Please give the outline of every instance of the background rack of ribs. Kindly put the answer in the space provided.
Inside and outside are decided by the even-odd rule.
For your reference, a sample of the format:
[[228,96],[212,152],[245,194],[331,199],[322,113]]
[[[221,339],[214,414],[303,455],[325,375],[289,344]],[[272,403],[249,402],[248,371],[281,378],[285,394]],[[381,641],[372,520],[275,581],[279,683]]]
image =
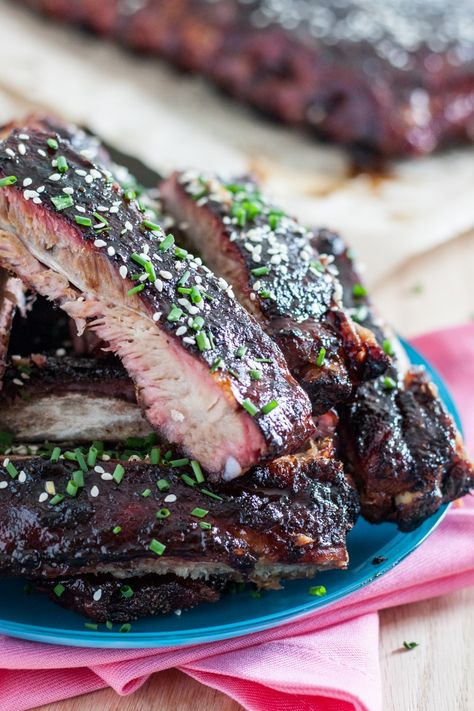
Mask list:
[[[376,314],[343,240],[325,231],[308,231],[272,204],[249,177],[227,181],[197,173],[172,176],[160,184],[163,205],[153,200],[125,170],[115,166],[104,148],[93,138],[56,120],[31,118],[23,125],[6,127],[0,149],[0,261],[6,270],[0,273],[1,364],[0,423],[3,456],[0,462],[0,576],[24,576],[55,601],[98,622],[121,622],[218,600],[232,586],[249,583],[261,588],[278,588],[283,579],[313,577],[319,570],[348,567],[346,537],[360,512],[372,522],[393,521],[404,530],[416,527],[444,503],[470,491],[474,474],[453,423],[423,370],[406,366],[401,346]],[[271,407],[279,416],[254,423],[256,414],[237,390],[226,390],[227,406],[234,396],[237,404],[227,416],[270,443],[246,465],[247,471],[207,470],[193,453],[204,445],[177,437],[169,444],[162,423],[177,401],[159,400],[164,412],[151,412],[137,368],[148,366],[146,386],[162,394],[164,375],[141,349],[138,367],[120,345],[132,332],[97,328],[97,302],[104,285],[82,286],[74,275],[66,284],[70,241],[91,268],[99,250],[107,249],[107,260],[94,273],[113,283],[128,257],[123,242],[133,240],[130,229],[112,238],[99,218],[89,240],[90,213],[111,222],[110,205],[135,215],[137,193],[152,233],[144,233],[137,268],[148,265],[148,243],[162,260],[170,246],[184,262],[173,298],[156,289],[155,279],[148,279],[145,288],[159,294],[162,311],[173,319],[164,326],[149,318],[148,330],[164,328],[170,353],[159,352],[176,366],[195,352],[193,342],[176,345],[175,328],[191,333],[195,320],[209,342],[206,382],[192,394],[199,412],[207,411],[206,389],[238,380],[239,388],[268,397],[268,368],[288,405]],[[219,308],[265,351],[262,359],[248,353],[248,342],[237,343],[230,327],[232,360],[211,330],[222,321]],[[82,196],[78,174],[95,175],[109,171],[105,187],[98,186],[94,204],[77,201],[73,206],[54,203],[59,188]],[[212,321],[204,309],[184,313],[204,283],[192,279],[204,273],[216,299]],[[134,335],[138,351],[146,292],[131,285],[131,293],[113,292],[121,309],[140,293]],[[63,243],[41,255],[40,229],[52,221]],[[22,172],[23,150],[12,150],[21,143],[28,153],[34,135],[35,156],[27,156],[28,178]],[[180,224],[173,240],[159,230],[158,221],[169,223]],[[29,187],[44,183],[40,201],[32,202]],[[201,424],[200,437],[212,437],[212,420]],[[188,250],[197,247],[208,266],[204,267]],[[47,169],[37,175],[37,162],[47,161]],[[289,415],[303,413],[303,426]],[[83,307],[93,301],[92,317]],[[141,272],[134,281],[145,285]]]

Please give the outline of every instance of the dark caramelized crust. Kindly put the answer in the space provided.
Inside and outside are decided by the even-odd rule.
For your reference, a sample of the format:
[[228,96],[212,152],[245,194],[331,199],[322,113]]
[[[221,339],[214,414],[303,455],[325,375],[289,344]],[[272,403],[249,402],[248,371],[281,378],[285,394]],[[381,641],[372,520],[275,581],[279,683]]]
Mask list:
[[197,483],[190,468],[123,462],[123,478],[117,483],[117,461],[104,462],[84,474],[84,487],[67,488],[79,463],[62,459],[56,464],[38,458],[5,460],[0,468],[0,574],[6,576],[51,577],[109,573],[122,578],[158,573],[193,578],[226,575],[238,580],[252,580],[264,586],[276,586],[280,577],[306,577],[319,569],[347,567],[346,535],[358,516],[355,492],[344,476],[341,465],[334,461],[309,454],[284,458],[266,467],[259,467],[240,481],[218,486]]
[[358,328],[343,310],[340,302],[341,290],[329,258],[323,258],[311,243],[311,232],[269,202],[254,182],[247,178],[241,178],[227,183],[215,177],[190,171],[182,174],[175,174],[161,185],[160,191],[164,206],[182,227],[188,240],[213,270],[231,284],[238,299],[257,320],[283,351],[291,372],[309,395],[316,415],[350,398],[354,386],[361,381],[375,377],[384,371],[389,363],[387,357],[369,332]]
[[214,578],[206,581],[200,580],[185,579],[172,575],[151,575],[123,580],[104,575],[98,576],[90,575],[77,578],[41,579],[33,581],[36,590],[47,593],[51,600],[67,608],[98,622],[126,623],[144,617],[190,609],[204,602],[216,602],[225,586],[226,577]]
[[438,510],[441,505],[466,494],[474,487],[474,470],[452,418],[439,398],[437,389],[423,368],[405,367],[406,357],[398,341],[378,317],[367,293],[360,289],[361,281],[352,257],[340,237],[324,230],[316,234],[316,243],[320,250],[334,255],[344,289],[344,303],[364,325],[370,328],[390,352],[393,348],[392,364],[386,375],[363,385],[359,388],[352,402],[340,410],[341,455],[355,479],[359,490],[363,515],[371,522],[395,521],[403,531],[413,529]]
[[[24,280],[32,289],[58,302],[81,326],[87,323],[121,360],[134,380],[143,411],[153,426],[217,476],[233,479],[261,459],[296,450],[313,433],[309,401],[289,373],[281,351],[201,262],[174,245],[173,239],[143,217],[136,203],[116,184],[107,168],[96,166],[74,148],[72,141],[58,134],[38,129],[34,118],[29,125],[4,132],[4,140],[0,145],[0,176],[15,176],[16,183],[0,188],[0,262]],[[263,360],[261,380],[252,380],[247,364],[236,353],[245,344],[251,358]],[[58,143],[58,149],[47,144],[51,138]]]
[[474,112],[474,76],[472,10],[471,0],[459,0],[455,3],[388,0],[384,2],[353,0],[342,2],[303,0],[297,2],[268,0],[151,0],[137,3],[113,0],[23,0],[55,17],[78,23],[100,34],[113,37],[134,49],[164,56],[180,67],[203,74],[224,90],[267,115],[294,126],[305,128],[319,137],[346,145],[358,151],[386,156],[429,153],[440,146],[459,141],[471,141]]

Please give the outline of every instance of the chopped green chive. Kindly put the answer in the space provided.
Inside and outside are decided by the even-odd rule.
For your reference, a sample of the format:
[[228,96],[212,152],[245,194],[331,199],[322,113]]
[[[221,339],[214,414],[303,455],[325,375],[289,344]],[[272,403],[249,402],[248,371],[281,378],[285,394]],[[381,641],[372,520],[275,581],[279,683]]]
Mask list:
[[193,330],[198,331],[202,330],[203,327],[205,322],[203,317],[201,316],[196,316],[193,320],[193,321],[191,326]]
[[83,215],[75,215],[74,218],[76,223],[82,226],[89,227],[93,226],[92,225],[92,221],[90,218],[82,216]]
[[259,370],[254,369],[249,371],[249,375],[251,379],[251,380],[255,380],[257,381],[262,379],[263,375],[261,371]]
[[270,212],[268,216],[268,221],[270,226],[272,230],[276,230],[278,227],[281,219],[284,215],[284,213],[280,212]]
[[54,506],[60,503],[64,500],[65,496],[61,494],[57,494],[50,500],[50,504]]
[[70,461],[77,461],[76,453],[71,451],[65,451],[63,455],[64,458]]
[[78,470],[73,472],[72,479],[78,488],[80,487],[84,487],[84,473],[82,470]]
[[262,266],[262,267],[255,268],[251,270],[251,274],[254,276],[259,277],[267,275],[270,273],[270,267],[266,266]]
[[75,497],[76,496],[78,491],[78,487],[76,483],[72,480],[70,480],[67,485],[66,487],[66,491],[68,495]]
[[111,631],[113,628],[113,624],[112,622],[107,620],[105,623],[107,630]]
[[66,589],[61,583],[57,583],[53,589],[53,592],[58,598],[62,596]]
[[205,479],[200,463],[196,460],[192,460],[191,463],[191,467],[195,477],[197,483],[202,483],[206,480]]
[[360,323],[366,320],[368,316],[368,310],[367,306],[364,304],[360,306],[351,311],[352,319],[358,323]]
[[419,643],[415,642],[408,642],[404,641],[403,643],[403,647],[407,650],[411,650],[419,646]]
[[80,469],[85,472],[88,470],[88,467],[81,449],[77,448],[74,452],[76,456],[76,460],[79,465]]
[[237,380],[240,382],[239,374],[234,370],[230,368],[228,368],[228,372]]
[[168,481],[167,480],[162,478],[157,481],[157,486],[160,491],[164,491],[169,489],[170,486]]
[[383,342],[383,349],[386,355],[390,356],[394,356],[394,351],[393,346],[390,340],[386,338]]
[[61,453],[61,448],[59,447],[54,447],[51,454],[50,459],[51,463],[57,463],[59,460]]
[[122,529],[122,527],[118,525],[112,529],[112,533],[115,535],[117,535],[121,533]]
[[198,287],[197,286],[193,286],[191,287],[190,298],[193,304],[194,303],[200,303],[202,300],[202,296],[200,291]]
[[212,524],[208,523],[210,522],[203,521],[199,521],[199,527],[204,530],[208,530],[212,529]]
[[361,284],[358,283],[353,286],[353,295],[355,298],[359,298],[364,297],[368,295],[368,292],[366,288]]
[[170,322],[177,322],[181,318],[183,314],[183,310],[177,306],[173,304],[171,309],[168,315],[167,320]]
[[258,293],[261,298],[264,299],[272,299],[273,297],[273,293],[266,289],[261,289]]
[[148,498],[151,494],[151,489],[147,488],[141,493],[141,496],[144,498]]
[[180,287],[177,288],[178,293],[185,295],[187,295],[191,294],[191,288],[178,286]]
[[198,507],[195,507],[191,513],[192,516],[199,518],[203,518],[209,513],[208,510],[203,509]]
[[150,463],[153,465],[158,465],[160,461],[161,451],[162,450],[158,447],[153,447],[150,452]]
[[242,407],[252,416],[254,416],[258,414],[259,410],[259,408],[255,405],[248,399],[244,399],[242,403]]
[[156,273],[153,265],[152,262],[148,262],[145,266],[145,270],[148,276],[148,280],[151,282],[155,282],[157,277],[156,278]]
[[59,146],[59,145],[56,139],[52,138],[48,138],[46,142],[47,142],[48,147],[52,149],[53,150],[57,150]]
[[218,357],[213,363],[211,366],[210,371],[212,373],[214,373],[219,367],[223,360],[221,357]]
[[86,622],[85,624],[84,622],[84,627],[89,630],[93,631],[97,631],[98,629],[98,624],[96,623],[92,623]]
[[324,266],[320,260],[314,260],[310,262],[310,267],[314,270],[318,272],[322,272],[326,271]]
[[145,220],[142,222],[142,226],[152,231],[161,231],[161,226],[156,223],[153,222],[148,220]]
[[274,399],[262,407],[261,410],[262,414],[266,415],[278,407],[279,405],[278,401]]
[[271,363],[274,361],[270,358],[254,358],[255,362],[266,363]]
[[395,380],[389,376],[385,376],[383,380],[383,385],[386,390],[392,390],[396,388],[397,384]]
[[250,596],[254,599],[260,599],[261,597],[261,591],[259,590],[251,590],[250,592]]
[[183,286],[186,284],[190,276],[190,271],[186,270],[181,277],[178,282],[178,285]]
[[113,473],[113,480],[119,485],[122,481],[125,473],[125,469],[121,464],[117,464]]
[[51,197],[51,201],[58,212],[70,207],[74,204],[72,197],[69,195],[63,195],[55,197]]
[[132,588],[128,585],[123,585],[120,589],[121,595],[125,598],[130,598],[133,596],[134,592]]
[[160,244],[158,249],[163,252],[166,251],[172,247],[175,241],[174,237],[172,234],[168,234],[165,238]]
[[13,175],[10,175],[0,179],[0,187],[4,187],[12,185],[16,183],[17,181],[17,177]]
[[203,494],[215,500],[221,501],[223,500],[222,497],[219,496],[211,491],[203,488],[199,491]]
[[100,223],[93,228],[99,231],[103,231],[104,229],[109,227],[109,223],[107,219],[105,218],[103,214],[96,212],[92,212],[93,215],[98,221]]
[[316,365],[320,368],[323,364],[326,356],[327,350],[323,347],[321,347],[318,356],[316,360]]
[[133,626],[129,623],[123,623],[119,629],[120,634],[121,633],[127,633],[131,631],[132,627]]
[[248,350],[246,346],[241,346],[236,350],[235,355],[235,357],[238,358],[242,358]]
[[327,591],[325,587],[321,585],[319,586],[314,586],[310,587],[308,591],[310,595],[318,597],[322,597],[326,595]]
[[194,487],[196,483],[196,481],[192,479],[189,475],[185,474],[184,473],[181,477],[182,481],[189,486]]
[[237,219],[237,223],[240,227],[244,227],[246,223],[247,215],[246,210],[242,207],[239,206],[234,203],[232,207],[232,215]]
[[211,348],[211,344],[208,337],[205,332],[201,332],[196,335],[196,343],[198,347],[201,352],[212,349]]
[[145,288],[145,286],[142,282],[142,284],[136,286],[127,291],[127,295],[130,296],[131,296],[140,292]]
[[183,260],[188,256],[188,251],[179,247],[175,247],[174,252],[175,255],[178,259]]
[[159,519],[164,519],[170,516],[171,512],[168,508],[164,507],[165,508],[162,508],[156,512],[156,518]]
[[169,461],[170,466],[174,468],[179,467],[185,466],[190,463],[188,462],[191,461],[187,458],[183,458],[179,459]]
[[94,467],[96,463],[97,457],[99,453],[96,447],[92,446],[91,446],[88,451],[87,458],[87,465],[92,468]]
[[148,260],[141,255],[137,253],[132,253],[131,258],[133,261],[143,267],[146,267],[147,264],[149,260]]
[[157,555],[160,556],[165,552],[166,546],[160,542],[156,539],[152,539],[151,543],[150,544],[149,549]]
[[6,470],[12,479],[14,479],[18,476],[18,472],[16,468],[13,464],[13,463],[9,461],[6,466]]
[[62,156],[58,156],[57,161],[57,166],[56,166],[60,174],[61,172],[62,174],[67,172],[69,168],[67,161],[65,157],[61,155]]

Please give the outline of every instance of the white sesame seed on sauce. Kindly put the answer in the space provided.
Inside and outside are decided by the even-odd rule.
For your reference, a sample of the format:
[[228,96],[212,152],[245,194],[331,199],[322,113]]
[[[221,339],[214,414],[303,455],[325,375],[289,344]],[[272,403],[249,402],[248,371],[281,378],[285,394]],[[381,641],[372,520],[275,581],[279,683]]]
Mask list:
[[127,220],[124,225],[125,229],[128,231],[132,231],[133,229],[133,225]]
[[99,212],[107,212],[108,210],[108,208],[106,206],[100,205],[95,209]]
[[23,192],[24,197],[27,202],[30,199],[38,198],[39,196],[36,190],[32,190],[26,189]]
[[159,274],[163,279],[167,280],[171,280],[173,275],[172,276],[171,272],[165,270],[161,270],[160,269]]
[[110,455],[106,454],[103,454],[101,457],[102,461],[110,461],[111,458]]
[[13,158],[16,155],[14,151],[10,148],[6,148],[5,151],[6,154]]
[[28,134],[27,134],[22,133],[18,136],[20,140],[26,140],[26,142],[30,138]]
[[92,184],[94,179],[92,175],[86,175],[84,179],[87,184]]
[[48,500],[48,493],[46,492],[42,492],[39,496],[40,497],[38,499],[39,503],[43,503]]
[[107,252],[109,256],[113,256],[115,255],[115,251],[114,247],[110,246],[107,248]]
[[97,486],[95,485],[91,488],[90,493],[91,497],[95,498],[99,496],[99,490]]
[[90,170],[90,174],[93,179],[99,179],[103,176],[102,175],[99,171],[94,168],[93,168]]
[[155,288],[158,292],[162,292],[163,288],[163,282],[159,279],[157,278],[154,283]]
[[18,146],[18,151],[20,154],[21,155],[25,155],[26,153],[26,148],[24,144],[23,143],[19,143]]
[[96,590],[93,595],[93,600],[96,602],[100,601],[100,600],[102,597],[102,588],[101,590],[100,588]]
[[36,204],[42,204],[42,201],[40,197],[38,196],[36,196],[32,198],[32,202]]
[[18,482],[21,483],[25,483],[27,476],[25,472],[26,471],[21,470],[18,476]]
[[67,186],[62,189],[62,192],[66,194],[67,195],[73,195],[74,193],[74,188]]
[[82,213],[85,213],[86,211],[86,210],[83,206],[76,204],[75,207],[76,210]]
[[85,170],[81,169],[75,169],[75,173],[80,176],[83,177],[87,175],[87,172]]
[[174,494],[168,494],[164,499],[164,503],[172,503],[176,502],[177,498],[178,497]]
[[195,345],[196,342],[194,337],[186,336],[182,338],[183,342],[188,344],[191,345]]
[[187,327],[183,325],[184,326],[180,326],[175,332],[177,337],[183,336],[187,331]]
[[162,312],[155,312],[152,317],[153,321],[157,322],[158,321],[159,321],[162,315]]
[[6,481],[0,481],[0,489],[4,489],[8,487],[8,482]]
[[107,246],[107,244],[104,240],[98,239],[97,238],[94,242],[94,246],[98,248],[102,248],[106,246]]
[[9,458],[5,458],[3,462],[3,467],[9,466],[8,465],[10,461],[10,459]]
[[55,353],[57,357],[64,357],[66,354],[66,350],[63,348],[58,348]]
[[94,471],[101,474],[105,473],[105,471],[103,467],[99,465],[97,465],[94,467]]
[[21,386],[25,385],[24,384],[21,379],[15,378],[11,381],[16,385]]
[[112,206],[111,208],[110,206],[109,213],[115,214],[118,213],[119,209],[118,206]]
[[37,149],[37,153],[42,157],[46,157],[47,154],[46,153],[43,149]]
[[113,476],[111,473],[105,472],[101,474],[101,479],[105,481],[111,481],[113,480]]
[[32,179],[28,177],[23,180],[23,187],[27,187],[31,185],[33,181],[32,180]]
[[122,279],[124,279],[126,278],[128,273],[128,269],[127,266],[123,265],[121,265],[119,269],[119,273]]
[[45,188],[45,186],[43,185],[40,186],[36,188],[37,193],[41,194],[40,193],[44,192]]
[[61,174],[57,173],[54,173],[49,176],[49,180],[54,181],[59,181],[61,178]]

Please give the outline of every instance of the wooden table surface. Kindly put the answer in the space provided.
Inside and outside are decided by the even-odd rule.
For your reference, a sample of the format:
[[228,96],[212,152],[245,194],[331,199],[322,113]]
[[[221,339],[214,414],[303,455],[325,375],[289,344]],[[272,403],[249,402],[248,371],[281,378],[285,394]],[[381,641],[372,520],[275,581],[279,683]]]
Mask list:
[[[381,632],[380,655],[384,694],[384,711],[471,711],[474,707],[474,588],[446,596],[384,611],[380,614]],[[375,295],[383,313],[403,335],[409,336],[435,328],[462,323],[474,318],[474,232],[458,239],[412,261],[376,287]],[[210,708],[219,711],[239,711],[242,707],[221,693],[201,685],[180,672],[173,670],[154,674],[140,690],[128,697],[119,697],[111,690],[105,690],[71,700],[44,706],[41,711],[165,711],[190,711],[196,708]],[[419,642],[419,647],[408,653],[400,653],[400,647],[405,639]]]

